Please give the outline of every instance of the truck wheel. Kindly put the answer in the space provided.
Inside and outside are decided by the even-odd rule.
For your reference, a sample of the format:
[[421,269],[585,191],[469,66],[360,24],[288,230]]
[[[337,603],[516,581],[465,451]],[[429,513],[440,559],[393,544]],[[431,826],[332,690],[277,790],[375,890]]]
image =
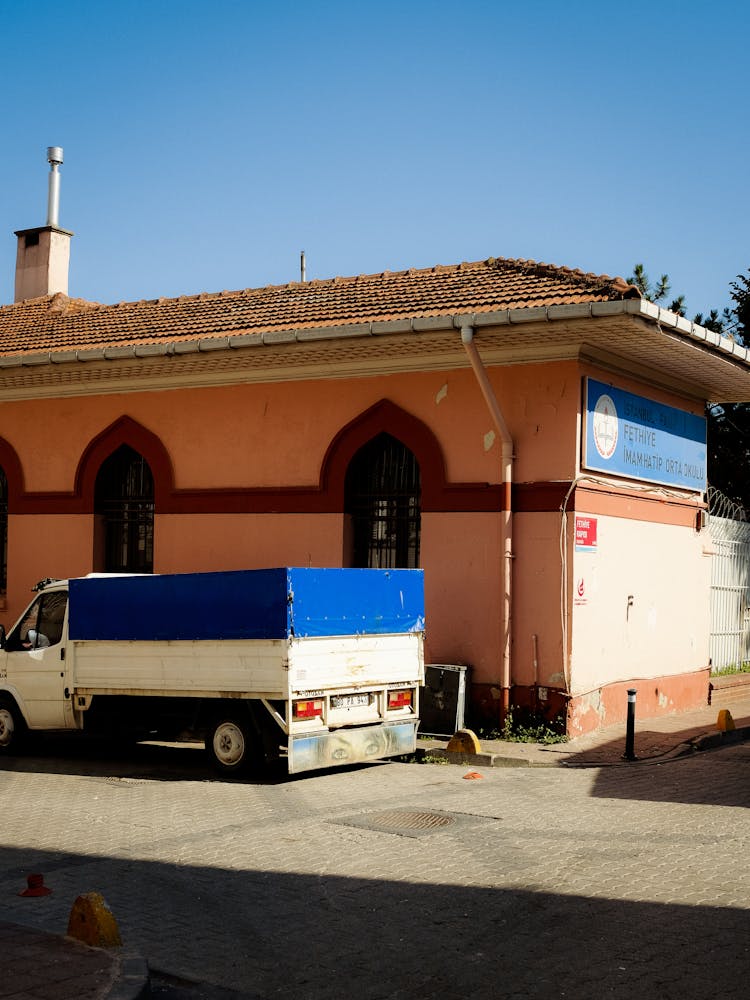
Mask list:
[[244,773],[256,762],[255,743],[248,721],[223,715],[212,724],[206,737],[205,745],[214,767],[219,773],[227,775]]
[[9,754],[18,750],[25,729],[25,725],[15,704],[7,698],[1,698],[0,703],[0,754]]

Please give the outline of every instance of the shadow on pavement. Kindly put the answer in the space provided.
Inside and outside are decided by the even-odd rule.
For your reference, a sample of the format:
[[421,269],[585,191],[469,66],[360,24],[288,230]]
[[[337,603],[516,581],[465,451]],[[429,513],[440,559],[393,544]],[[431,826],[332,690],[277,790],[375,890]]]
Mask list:
[[[750,808],[750,744],[735,745],[719,751],[694,752],[692,756],[673,759],[663,764],[643,765],[637,763],[620,767],[601,768],[597,771],[590,794],[594,797],[613,799],[624,799],[666,803],[699,804],[717,806]],[[690,764],[690,780],[686,781],[683,772],[686,764]],[[738,770],[745,775],[745,780],[737,780]],[[659,771],[658,781],[654,772],[656,767]]]
[[[130,743],[93,737],[66,734],[33,737],[18,755],[0,757],[0,771],[23,773],[59,774],[169,782],[190,781],[205,781],[254,784],[276,784],[305,780],[308,774],[288,775],[283,762],[244,776],[221,776],[211,766],[201,743],[168,744],[153,742]],[[388,762],[376,761],[314,772],[324,774],[383,766]]]
[[[311,778],[401,765],[385,761],[363,763],[335,769],[288,775],[282,765],[246,776],[229,778],[218,775],[211,767],[201,745],[144,743],[124,745],[105,740],[50,736],[35,740],[24,755],[0,758],[0,772],[77,775],[116,780],[168,782],[206,782],[270,786],[305,782]],[[689,756],[664,760],[659,757],[628,762],[622,760],[619,740],[602,746],[595,752],[608,755],[606,764],[599,765],[584,752],[572,758],[573,766],[592,768],[594,776],[591,797],[750,807],[750,743],[739,745],[719,755],[729,769],[743,768],[748,774],[748,781],[736,782],[736,773],[727,770],[724,782],[712,768],[710,776],[703,773],[702,759],[707,756],[717,759],[715,753],[695,751]],[[693,778],[688,782],[671,769],[679,768],[689,759],[693,764]],[[655,780],[654,767],[659,768],[659,781]],[[426,775],[433,765],[424,763]],[[544,749],[554,752],[557,746]],[[568,745],[560,744],[560,752]]]
[[[721,735],[716,728],[714,719],[681,727],[668,725],[676,717],[667,717],[661,727],[648,728],[648,720],[636,727],[633,742],[633,749],[637,763],[659,762],[667,756],[671,757],[689,752],[691,745],[699,745],[707,735],[714,734],[717,738]],[[610,766],[614,765],[629,766],[629,762],[625,759],[626,745],[625,727],[621,726],[616,736],[606,738],[606,730],[591,734],[563,744],[553,745],[544,748],[549,755],[563,758],[567,766]],[[737,734],[750,727],[750,716],[738,715],[733,720]]]
[[[168,865],[140,860],[0,849],[0,889],[6,902],[14,898],[12,920],[22,908],[24,922],[60,933],[75,894],[95,888],[103,893],[118,920],[125,944],[138,950],[164,976],[209,984],[263,998],[285,996],[305,1000],[400,998],[476,998],[480,1000],[568,997],[578,1000],[675,998],[746,995],[750,936],[750,912],[746,909],[611,899],[595,885],[590,896],[410,882],[408,872],[398,881]],[[44,872],[54,895],[20,902],[13,896],[20,872],[32,867]],[[440,869],[439,837],[424,841]],[[331,849],[336,850],[336,831],[332,826]]]

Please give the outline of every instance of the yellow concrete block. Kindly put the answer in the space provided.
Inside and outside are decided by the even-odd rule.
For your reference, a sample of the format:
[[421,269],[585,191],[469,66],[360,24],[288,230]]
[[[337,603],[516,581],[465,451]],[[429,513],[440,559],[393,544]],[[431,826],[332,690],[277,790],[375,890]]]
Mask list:
[[719,711],[717,723],[717,728],[721,731],[730,731],[735,730],[735,724],[730,711],[726,709],[723,709]]
[[456,732],[452,737],[447,746],[447,750],[453,752],[458,752],[470,754],[479,754],[482,750],[478,739],[472,730],[464,729]]
[[69,919],[67,934],[91,946],[98,947],[114,947],[121,946],[122,942],[116,920],[101,894],[91,891],[78,897],[72,907]]

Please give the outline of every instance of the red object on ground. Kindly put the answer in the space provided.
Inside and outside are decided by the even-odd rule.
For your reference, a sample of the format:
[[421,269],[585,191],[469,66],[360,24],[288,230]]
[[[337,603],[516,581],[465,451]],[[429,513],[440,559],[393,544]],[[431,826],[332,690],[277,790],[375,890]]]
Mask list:
[[27,888],[19,892],[17,895],[27,897],[36,897],[45,896],[51,894],[53,890],[44,885],[44,876],[41,874],[31,874],[27,876]]

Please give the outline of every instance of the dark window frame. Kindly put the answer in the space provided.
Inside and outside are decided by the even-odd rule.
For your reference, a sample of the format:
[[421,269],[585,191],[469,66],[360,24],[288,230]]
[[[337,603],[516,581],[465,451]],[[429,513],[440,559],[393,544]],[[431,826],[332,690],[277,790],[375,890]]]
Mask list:
[[7,594],[7,567],[8,529],[8,487],[7,476],[4,469],[0,466],[0,594]]
[[153,573],[154,501],[154,482],[150,466],[144,457],[128,445],[121,445],[100,465],[95,484],[95,512],[97,520],[97,539],[95,559],[99,569],[105,572]]
[[419,463],[413,452],[394,436],[383,431],[361,447],[352,458],[347,469],[345,484],[345,512],[350,517],[351,535],[350,566],[366,568],[418,568],[420,563],[421,511],[421,479]]

